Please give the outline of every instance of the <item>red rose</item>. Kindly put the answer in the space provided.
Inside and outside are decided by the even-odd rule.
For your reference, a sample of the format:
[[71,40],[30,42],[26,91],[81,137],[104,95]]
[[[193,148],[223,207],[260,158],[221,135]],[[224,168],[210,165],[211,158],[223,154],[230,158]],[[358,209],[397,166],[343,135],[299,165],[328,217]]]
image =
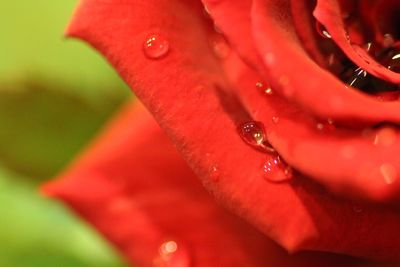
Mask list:
[[[196,0],[83,0],[68,30],[68,35],[84,39],[105,55],[131,87],[165,131],[196,175],[219,202],[255,227],[258,231],[216,205],[195,180],[193,174],[180,159],[158,128],[144,111],[125,111],[90,149],[63,175],[61,180],[47,186],[44,191],[63,199],[115,243],[131,261],[146,266],[270,266],[354,266],[361,263],[354,259],[312,253],[288,257],[268,241],[267,236],[291,252],[308,250],[330,252],[381,260],[398,260],[400,215],[397,209],[400,163],[396,153],[400,144],[396,123],[400,122],[400,103],[392,100],[398,97],[397,49],[396,9],[400,7],[396,1],[284,0],[203,0],[211,17],[204,13],[203,3]],[[319,37],[315,25],[325,37]]]

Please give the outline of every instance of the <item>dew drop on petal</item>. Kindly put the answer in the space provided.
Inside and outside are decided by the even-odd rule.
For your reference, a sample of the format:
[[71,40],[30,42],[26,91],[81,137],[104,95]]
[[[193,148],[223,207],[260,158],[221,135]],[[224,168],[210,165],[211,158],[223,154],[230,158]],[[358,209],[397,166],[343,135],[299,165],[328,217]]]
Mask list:
[[274,94],[273,93],[272,88],[268,87],[270,88],[265,89],[264,93],[265,91],[265,94],[270,95]]
[[170,47],[169,46],[169,42],[163,37],[158,35],[152,34],[154,35],[149,36],[144,43],[143,47],[145,55],[149,58],[152,59],[157,59],[161,58],[166,55],[169,51]]
[[317,33],[318,31],[319,35],[325,38],[330,39],[331,37],[330,33],[326,30],[325,26],[323,25],[319,22],[317,22],[316,25]]
[[268,142],[266,138],[265,130],[264,125],[260,122],[254,121],[250,121],[240,125],[238,128],[239,132],[239,134],[244,141],[249,145],[262,151],[268,153],[274,153],[275,151]]
[[264,86],[263,82],[260,81],[256,83],[256,87],[262,89]]
[[190,257],[187,249],[177,243],[176,241],[171,240],[163,243],[159,248],[158,254],[154,261],[154,267],[190,267]]
[[279,183],[280,182],[285,182],[291,180],[293,176],[293,172],[292,168],[285,163],[281,158],[279,155],[275,155],[272,157],[273,158],[269,157],[268,158],[264,164],[263,168],[264,168],[265,179],[271,182]]
[[255,121],[251,121],[245,123],[240,126],[240,135],[243,140],[248,144],[252,146],[258,146],[262,145],[265,140],[265,132],[263,124],[260,122]]
[[269,85],[264,83],[260,81],[256,83],[256,88],[261,92],[264,94],[268,95],[272,95],[273,94],[273,90],[272,89]]

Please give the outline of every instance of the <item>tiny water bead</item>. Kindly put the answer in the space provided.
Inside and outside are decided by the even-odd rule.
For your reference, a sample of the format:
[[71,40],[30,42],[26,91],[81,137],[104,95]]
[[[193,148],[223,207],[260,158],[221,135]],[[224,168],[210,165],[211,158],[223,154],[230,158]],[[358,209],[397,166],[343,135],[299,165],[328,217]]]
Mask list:
[[321,37],[325,38],[330,39],[331,37],[330,33],[326,30],[325,25],[324,27],[321,23],[317,21],[316,26],[317,31]]
[[151,59],[159,59],[163,57],[169,52],[170,48],[168,40],[163,37],[159,35],[154,34],[149,36],[148,36],[143,46],[144,52],[147,57]]
[[190,267],[190,258],[187,249],[178,244],[176,241],[170,240],[170,241],[163,242],[159,248],[158,254],[153,262],[154,267]]
[[271,95],[273,94],[273,90],[272,89],[269,85],[264,83],[260,81],[256,83],[256,88],[262,92],[262,93],[267,95]]
[[265,179],[271,182],[279,183],[280,182],[285,182],[292,179],[293,175],[293,171],[291,167],[286,164],[281,158],[279,155],[275,155],[271,158],[269,157],[266,161],[264,165],[264,167]]

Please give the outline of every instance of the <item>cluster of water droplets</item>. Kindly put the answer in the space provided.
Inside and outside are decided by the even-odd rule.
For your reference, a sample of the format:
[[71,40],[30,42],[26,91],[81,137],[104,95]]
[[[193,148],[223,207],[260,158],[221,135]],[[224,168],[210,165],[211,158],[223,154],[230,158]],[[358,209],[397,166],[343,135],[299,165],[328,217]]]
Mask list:
[[242,123],[239,128],[239,133],[241,137],[247,144],[256,149],[267,154],[267,158],[264,164],[263,169],[265,176],[266,180],[273,182],[284,182],[290,180],[293,176],[292,168],[286,164],[279,154],[275,150],[270,144],[267,140],[264,126],[261,122],[253,121]]
[[[292,167],[288,166],[267,140],[264,125],[260,122],[254,121],[250,121],[242,124],[239,128],[239,133],[241,137],[246,143],[254,148],[267,154],[267,158],[264,164],[263,169],[266,179],[273,182],[281,182],[290,180],[293,175]],[[391,84],[376,78],[370,75],[364,70],[354,64],[346,58],[334,52],[328,58],[328,65],[332,67],[340,64],[339,71],[335,73],[349,85],[368,92],[374,92],[378,90],[388,91],[399,90],[398,85]],[[386,33],[384,43],[385,49],[379,51],[376,44],[369,42],[362,47],[382,64],[390,70],[400,72],[400,48],[398,44],[395,44],[393,36]],[[152,34],[147,36],[143,44],[143,49],[145,56],[151,60],[158,60],[166,57],[169,53],[171,49],[169,40],[160,34]],[[209,43],[216,57],[222,60],[229,56],[231,49],[226,39],[214,24],[214,31],[210,32]],[[168,265],[168,262],[173,262],[177,251],[177,244],[170,241],[162,245],[160,249],[160,255],[157,266],[161,267],[174,266],[188,266],[186,265]],[[387,130],[376,131],[374,142],[375,145],[388,145],[393,143],[397,136],[393,131]],[[385,180],[388,184],[393,183],[397,174],[395,168],[390,164],[382,164],[380,170]],[[274,94],[272,88],[267,84],[263,82],[257,82],[255,86],[263,95],[270,96]],[[330,130],[335,128],[333,121],[328,120],[323,122],[316,122],[316,128],[321,131]],[[317,22],[316,28],[321,37],[328,40],[331,39],[331,35],[321,23]],[[213,179],[217,180],[219,176],[219,171],[218,166],[212,166],[210,172]],[[354,157],[353,150],[347,148],[343,150],[343,157]],[[271,117],[273,124],[278,124],[280,120],[278,116]],[[204,13],[208,15],[208,10]]]

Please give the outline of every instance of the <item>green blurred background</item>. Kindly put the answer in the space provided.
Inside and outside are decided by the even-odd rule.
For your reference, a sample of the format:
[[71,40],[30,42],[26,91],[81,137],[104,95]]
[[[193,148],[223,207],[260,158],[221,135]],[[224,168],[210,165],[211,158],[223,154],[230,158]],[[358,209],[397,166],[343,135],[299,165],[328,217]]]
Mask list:
[[104,123],[130,96],[129,90],[100,56],[86,45],[76,40],[65,40],[62,35],[77,2],[73,0],[30,0],[4,1],[0,2],[0,267],[114,267],[127,266],[113,248],[98,234],[61,204],[49,199],[42,198],[38,192],[39,185],[55,176],[89,141],[98,131]]

